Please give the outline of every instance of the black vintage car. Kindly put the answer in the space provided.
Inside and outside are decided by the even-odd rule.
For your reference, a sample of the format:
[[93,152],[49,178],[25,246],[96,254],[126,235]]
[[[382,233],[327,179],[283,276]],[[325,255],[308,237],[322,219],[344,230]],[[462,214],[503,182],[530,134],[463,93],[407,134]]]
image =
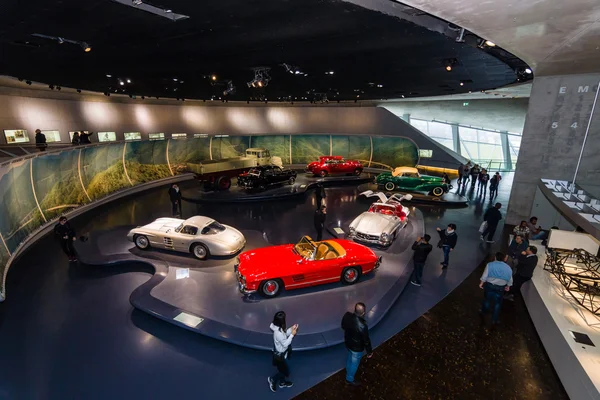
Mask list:
[[249,171],[238,176],[237,185],[245,189],[254,189],[265,190],[268,186],[286,183],[293,185],[296,179],[297,173],[290,169],[283,169],[277,166],[265,165],[267,166],[258,166],[249,170]]

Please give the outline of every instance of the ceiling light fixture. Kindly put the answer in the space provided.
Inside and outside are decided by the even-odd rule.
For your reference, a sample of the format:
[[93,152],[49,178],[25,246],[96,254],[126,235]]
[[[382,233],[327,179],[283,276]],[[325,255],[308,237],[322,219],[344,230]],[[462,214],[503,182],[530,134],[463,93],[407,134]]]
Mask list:
[[217,76],[216,75],[212,75],[211,78],[212,81],[216,81],[217,80]]
[[134,6],[138,6],[143,4],[142,0],[132,0],[132,5]]
[[464,82],[461,81],[459,84],[460,86],[464,86]]
[[490,47],[495,47],[496,45],[496,44],[489,40],[487,40],[486,39],[485,44]]
[[246,86],[255,88],[258,87],[266,87],[270,83],[271,77],[269,73],[270,69],[269,67],[258,67],[254,69],[254,79],[248,82]]
[[236,88],[231,80],[230,79],[227,83],[227,86],[223,93],[224,96],[235,94],[236,90]]
[[68,39],[61,37],[52,36],[41,34],[35,33],[31,35],[33,36],[56,41],[60,44],[67,43],[78,45],[86,52],[90,52],[91,50],[91,46],[86,42],[69,39]]
[[525,73],[530,74],[532,74],[532,70],[530,68],[526,68],[525,71]]
[[445,69],[447,70],[445,71],[450,71],[452,70],[452,66],[450,65],[446,65]]
[[383,88],[383,85],[382,84],[378,84],[377,87],[379,88]]
[[111,74],[107,74],[106,77],[110,78],[113,76]]
[[122,86],[126,84],[124,82],[120,80],[119,82],[119,86],[120,85]]
[[127,84],[128,83],[132,83],[130,79],[126,79]]
[[59,44],[63,44],[65,42],[64,38],[58,37],[57,39],[59,43]]
[[85,52],[90,52],[92,48],[91,47],[88,43],[84,42],[81,42],[80,45]]
[[446,71],[451,72],[454,66],[455,66],[458,64],[458,60],[454,58],[452,59],[450,59],[444,60],[444,64]]

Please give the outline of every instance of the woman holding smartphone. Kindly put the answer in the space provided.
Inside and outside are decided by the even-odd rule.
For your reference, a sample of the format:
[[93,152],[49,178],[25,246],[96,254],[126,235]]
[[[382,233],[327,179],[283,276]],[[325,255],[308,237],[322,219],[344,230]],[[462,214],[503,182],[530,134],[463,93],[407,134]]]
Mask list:
[[274,332],[273,336],[274,340],[273,359],[273,364],[277,369],[278,372],[275,375],[268,377],[269,386],[271,391],[274,392],[279,388],[287,388],[292,387],[293,383],[287,379],[290,374],[289,367],[287,361],[291,351],[291,343],[298,330],[298,324],[293,325],[290,329],[286,327],[286,315],[284,311],[280,311],[275,314],[273,321],[270,325],[270,329]]

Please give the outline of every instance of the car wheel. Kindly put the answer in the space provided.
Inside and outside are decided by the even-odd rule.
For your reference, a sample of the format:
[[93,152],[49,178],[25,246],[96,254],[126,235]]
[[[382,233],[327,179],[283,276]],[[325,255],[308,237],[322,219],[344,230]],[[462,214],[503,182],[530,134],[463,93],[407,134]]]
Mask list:
[[361,274],[361,270],[360,267],[346,267],[342,272],[341,279],[342,283],[349,285],[351,285],[355,283],[359,280]]
[[320,171],[319,175],[324,178],[325,176],[326,178],[328,174],[327,171],[323,170],[321,171]]
[[276,297],[280,294],[283,287],[282,281],[278,279],[272,279],[261,282],[259,286],[259,293],[265,297],[270,298]]
[[432,194],[437,197],[439,197],[443,195],[444,193],[444,189],[441,187],[437,187],[432,190]]
[[136,235],[134,238],[134,242],[137,248],[144,250],[149,248],[150,244],[149,240],[146,236],[142,235]]
[[358,168],[354,170],[354,175],[356,176],[360,176],[362,172],[362,170]]
[[289,185],[293,185],[295,182],[295,177],[290,177],[288,181]]
[[396,188],[396,186],[394,182],[389,182],[389,181],[385,183],[384,188],[389,191],[394,191]]
[[229,177],[225,176],[221,176],[217,181],[217,188],[220,190],[228,190],[231,186],[231,180]]
[[194,256],[195,257],[200,260],[203,260],[207,258],[209,254],[209,250],[208,249],[205,245],[198,243],[197,243],[192,246],[191,251],[191,252]]

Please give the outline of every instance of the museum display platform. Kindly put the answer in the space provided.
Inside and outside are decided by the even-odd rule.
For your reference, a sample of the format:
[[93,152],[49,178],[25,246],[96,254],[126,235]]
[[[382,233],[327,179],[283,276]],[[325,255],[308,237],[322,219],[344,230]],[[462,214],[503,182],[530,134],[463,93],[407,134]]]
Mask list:
[[319,183],[326,187],[330,186],[351,185],[356,185],[371,182],[376,174],[363,172],[360,176],[336,175],[337,176],[320,177],[311,175],[299,170],[295,183],[292,185],[286,184],[275,185],[263,191],[256,190],[247,190],[237,186],[237,179],[232,179],[232,184],[229,190],[215,191],[205,191],[199,182],[197,188],[189,188],[184,194],[183,201],[202,203],[228,203],[245,202],[278,200],[304,196],[309,189],[313,188]]
[[[81,263],[109,268],[116,264],[143,262],[151,265],[156,270],[151,279],[139,287],[131,294],[130,301],[133,306],[154,316],[181,327],[207,336],[246,347],[265,350],[272,350],[272,333],[267,329],[276,311],[283,310],[301,327],[294,341],[294,350],[308,350],[327,347],[343,342],[343,332],[340,328],[341,317],[359,301],[367,304],[369,310],[367,315],[370,327],[376,326],[396,300],[408,282],[410,272],[407,268],[412,255],[412,238],[424,234],[423,215],[417,210],[396,240],[387,250],[372,248],[379,255],[383,256],[382,264],[376,272],[363,276],[355,285],[345,286],[341,282],[302,289],[286,291],[276,298],[266,299],[257,294],[244,295],[239,292],[233,267],[236,257],[213,257],[203,261],[197,260],[191,255],[154,249],[143,251],[136,248],[133,243],[127,241],[126,234],[133,226],[123,226],[107,231],[92,232],[86,242],[77,242],[77,248]],[[259,231],[241,229],[247,240],[245,251],[269,245],[266,234]]]
[[451,206],[466,206],[470,202],[468,198],[455,192],[450,191],[439,197],[416,192],[400,191],[388,192],[374,183],[370,182],[361,184],[358,187],[359,192],[363,192],[369,190],[376,192],[381,191],[387,194],[388,196],[395,193],[410,194],[413,196],[410,202],[428,204],[435,204]]

